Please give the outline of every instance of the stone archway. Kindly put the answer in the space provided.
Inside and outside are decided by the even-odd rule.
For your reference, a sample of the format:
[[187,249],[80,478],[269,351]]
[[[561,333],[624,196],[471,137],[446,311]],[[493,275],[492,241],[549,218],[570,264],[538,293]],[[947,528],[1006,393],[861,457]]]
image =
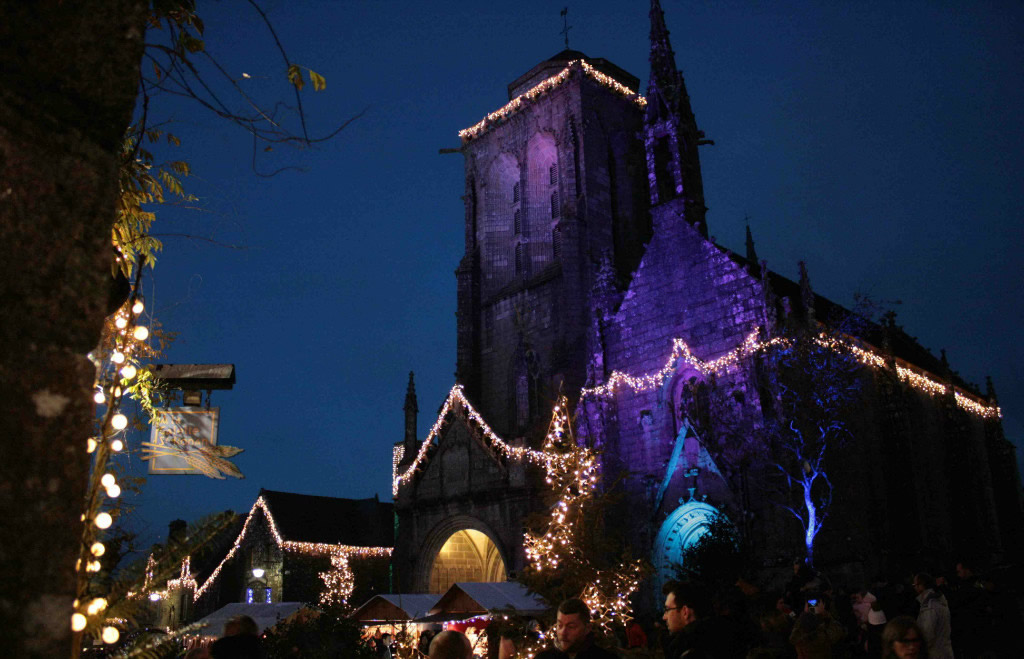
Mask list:
[[496,535],[481,520],[468,516],[456,516],[442,521],[431,532],[416,563],[415,584],[417,592],[441,593],[457,582],[491,582],[507,580],[507,555]]
[[655,570],[656,597],[660,596],[662,584],[675,577],[676,567],[681,564],[684,550],[693,544],[706,533],[711,522],[722,514],[713,506],[701,501],[691,501],[681,505],[668,516],[663,523],[655,540],[652,559]]

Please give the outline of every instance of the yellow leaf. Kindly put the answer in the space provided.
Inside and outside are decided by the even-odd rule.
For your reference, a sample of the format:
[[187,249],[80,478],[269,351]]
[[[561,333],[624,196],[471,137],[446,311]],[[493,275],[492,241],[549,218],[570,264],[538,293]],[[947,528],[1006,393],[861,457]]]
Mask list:
[[304,83],[300,68],[297,64],[291,64],[288,68],[288,79],[298,90],[302,90]]
[[310,79],[313,85],[315,91],[323,91],[326,87],[326,82],[325,78],[316,72],[310,69],[309,72]]

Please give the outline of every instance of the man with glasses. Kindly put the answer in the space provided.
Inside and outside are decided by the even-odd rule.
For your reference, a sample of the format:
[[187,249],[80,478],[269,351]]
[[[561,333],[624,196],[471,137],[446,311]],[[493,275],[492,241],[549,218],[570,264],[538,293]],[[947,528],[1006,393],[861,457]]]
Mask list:
[[710,610],[710,599],[705,590],[694,584],[670,581],[663,588],[663,593],[666,597],[663,617],[668,630],[669,636],[665,645],[665,659],[714,659],[714,643],[706,623],[706,617]]

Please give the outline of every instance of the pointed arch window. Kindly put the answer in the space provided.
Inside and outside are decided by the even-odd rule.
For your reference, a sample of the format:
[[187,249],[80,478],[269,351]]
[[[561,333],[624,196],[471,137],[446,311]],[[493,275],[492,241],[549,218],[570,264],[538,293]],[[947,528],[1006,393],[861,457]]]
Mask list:
[[559,194],[557,190],[551,194],[551,215],[552,219],[560,217],[560,205]]
[[558,172],[557,165],[552,164],[549,168],[549,184],[554,185],[558,183]]
[[552,230],[552,243],[553,257],[557,260],[561,258],[561,246],[562,248],[561,230],[559,226],[555,226]]
[[521,199],[521,193],[520,182],[516,181],[513,185],[512,194],[512,198],[513,204],[519,203]]
[[521,209],[516,208],[514,212],[514,235],[522,235],[522,218]]

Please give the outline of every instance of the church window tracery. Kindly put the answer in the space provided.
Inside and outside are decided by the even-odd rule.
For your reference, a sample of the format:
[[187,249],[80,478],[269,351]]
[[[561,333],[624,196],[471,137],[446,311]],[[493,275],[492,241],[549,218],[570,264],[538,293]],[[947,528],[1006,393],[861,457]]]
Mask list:
[[556,219],[560,217],[560,211],[559,194],[557,190],[551,194],[551,218]]

